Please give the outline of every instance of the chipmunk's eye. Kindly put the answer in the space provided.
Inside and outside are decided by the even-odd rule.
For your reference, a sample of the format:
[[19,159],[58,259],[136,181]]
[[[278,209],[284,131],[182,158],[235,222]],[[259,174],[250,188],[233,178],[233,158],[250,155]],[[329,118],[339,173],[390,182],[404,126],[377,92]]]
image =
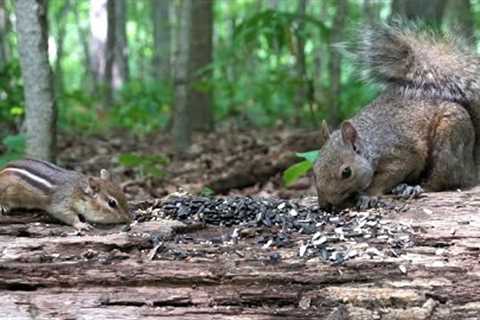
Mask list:
[[341,175],[342,179],[346,179],[350,177],[351,177],[352,173],[352,171],[350,167],[346,167],[342,170]]
[[118,206],[118,204],[116,200],[111,198],[111,199],[108,200],[108,206],[113,209],[116,209]]

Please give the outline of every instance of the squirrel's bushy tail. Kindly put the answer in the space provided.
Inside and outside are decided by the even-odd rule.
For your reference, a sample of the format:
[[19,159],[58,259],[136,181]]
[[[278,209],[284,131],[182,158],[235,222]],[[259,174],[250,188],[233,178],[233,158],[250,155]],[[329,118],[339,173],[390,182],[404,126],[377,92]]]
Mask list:
[[475,179],[479,180],[480,174],[480,59],[472,50],[468,50],[458,37],[447,35],[441,36],[427,31],[423,31],[415,26],[407,26],[398,23],[394,25],[379,25],[363,29],[354,49],[354,57],[364,72],[367,79],[385,85],[390,94],[418,98],[422,100],[429,99],[449,101],[461,104],[470,115],[475,132],[474,158],[477,168]]
[[480,116],[480,58],[460,44],[461,41],[450,35],[440,36],[430,32],[422,31],[416,26],[408,26],[398,23],[394,25],[377,25],[363,28],[354,49],[354,56],[368,79],[397,90],[403,95],[424,98],[435,98],[458,102],[467,108],[475,106]]

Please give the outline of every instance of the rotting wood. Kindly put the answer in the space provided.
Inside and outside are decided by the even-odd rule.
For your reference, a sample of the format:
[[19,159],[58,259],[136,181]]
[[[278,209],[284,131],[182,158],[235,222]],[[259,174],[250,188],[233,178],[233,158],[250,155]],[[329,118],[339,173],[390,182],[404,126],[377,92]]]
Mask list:
[[[223,227],[209,227],[205,230],[189,229],[168,221],[138,223],[128,232],[119,227],[97,230],[86,235],[78,235],[70,227],[42,222],[20,224],[9,215],[0,217],[0,319],[133,319],[137,318],[257,320],[286,319],[471,319],[480,318],[480,214],[480,188],[469,191],[429,194],[424,198],[408,201],[400,213],[392,213],[386,218],[399,223],[411,224],[416,233],[416,245],[403,251],[400,256],[369,259],[352,259],[339,266],[324,263],[318,258],[306,260],[298,257],[297,247],[265,249],[255,244],[254,238],[243,238],[235,245],[175,242],[175,232],[190,232],[192,237],[203,237],[202,233]],[[196,255],[188,255],[178,260],[167,254],[170,248],[191,253],[203,253]],[[276,263],[268,259],[274,250],[283,257]],[[158,251],[152,260],[151,249],[159,243]]]

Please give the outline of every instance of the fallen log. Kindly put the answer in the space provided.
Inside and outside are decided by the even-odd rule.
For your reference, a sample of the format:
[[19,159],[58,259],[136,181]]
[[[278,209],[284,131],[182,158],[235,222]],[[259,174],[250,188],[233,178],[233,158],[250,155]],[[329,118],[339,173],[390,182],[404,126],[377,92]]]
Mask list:
[[[79,235],[71,227],[43,222],[24,224],[4,222],[12,217],[0,216],[0,319],[141,319],[149,317],[172,319],[255,319],[477,319],[480,315],[480,266],[478,262],[480,251],[480,188],[465,192],[428,193],[424,198],[398,204],[400,210],[387,212],[382,223],[408,224],[415,232],[415,245],[401,250],[398,255],[357,256],[340,264],[326,262],[318,257],[299,257],[298,244],[305,241],[305,234],[292,234],[292,241],[286,247],[258,246],[255,237],[244,236],[237,241],[211,242],[212,234],[231,233],[231,229],[220,226],[206,226],[202,228],[185,228],[183,224],[170,220],[140,222],[128,230],[117,227]],[[274,252],[280,259],[271,259]]]

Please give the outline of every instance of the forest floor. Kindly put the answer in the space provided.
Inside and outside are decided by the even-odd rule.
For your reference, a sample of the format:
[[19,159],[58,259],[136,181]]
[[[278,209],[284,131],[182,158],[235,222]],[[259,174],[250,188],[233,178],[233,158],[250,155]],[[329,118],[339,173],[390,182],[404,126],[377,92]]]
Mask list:
[[[247,320],[272,319],[480,319],[480,214],[480,189],[425,194],[418,199],[402,200],[387,196],[383,198],[385,206],[364,211],[324,212],[318,208],[307,177],[288,190],[282,186],[279,170],[268,178],[262,164],[278,169],[294,161],[281,146],[290,146],[292,136],[298,137],[298,133],[284,131],[276,133],[237,133],[197,137],[192,153],[182,161],[173,161],[164,168],[164,178],[138,178],[138,168],[126,169],[117,164],[116,155],[131,151],[172,156],[168,138],[159,137],[136,141],[92,139],[62,140],[61,164],[93,174],[101,168],[111,168],[127,192],[135,221],[130,227],[120,226],[100,228],[80,235],[71,228],[61,225],[39,212],[13,212],[0,217],[0,319],[142,319],[146,318]],[[206,187],[219,181],[244,186],[224,191],[225,195],[203,196]],[[258,183],[251,183],[250,175],[258,175]],[[249,168],[250,163],[256,163],[256,170]],[[237,171],[242,167],[249,175]]]

